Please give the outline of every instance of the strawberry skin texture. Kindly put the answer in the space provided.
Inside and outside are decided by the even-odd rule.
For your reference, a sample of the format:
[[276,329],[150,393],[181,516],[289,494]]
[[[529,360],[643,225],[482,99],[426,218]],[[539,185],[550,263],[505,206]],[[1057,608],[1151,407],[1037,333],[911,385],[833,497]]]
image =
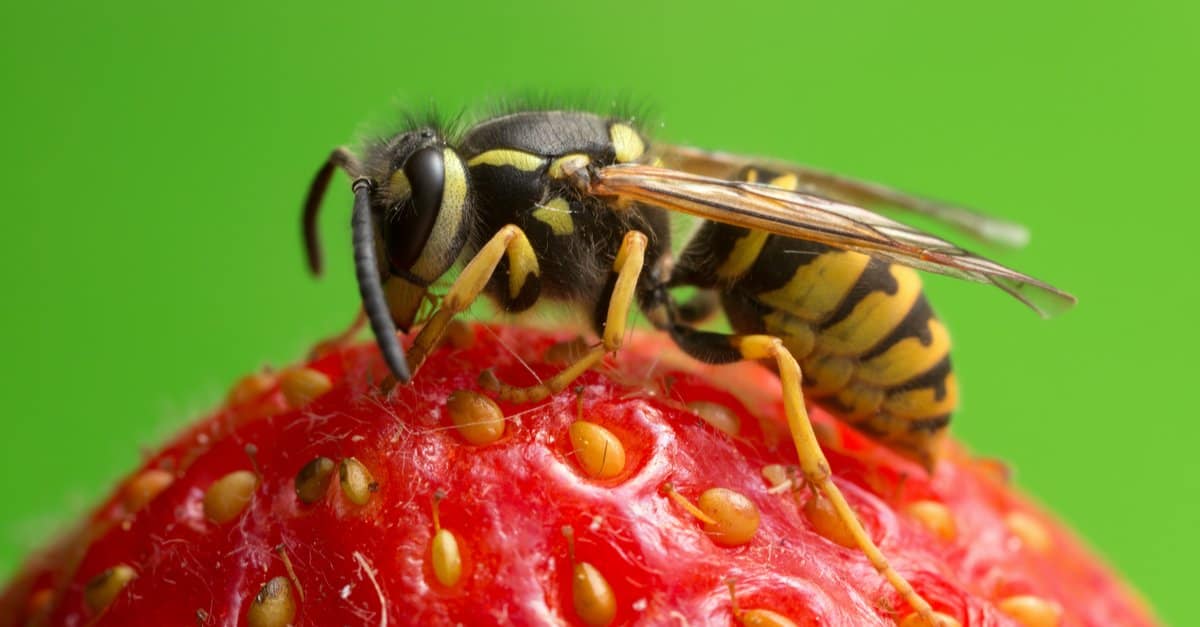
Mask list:
[[[386,373],[373,345],[332,351],[305,366],[328,377],[332,387],[310,402],[285,395],[277,376],[259,377],[260,392],[247,394],[186,431],[123,481],[106,503],[53,548],[31,559],[0,597],[0,625],[247,625],[257,594],[274,577],[288,578],[296,625],[583,624],[572,591],[573,564],[587,562],[606,580],[616,604],[611,624],[737,624],[726,581],[734,581],[739,608],[770,610],[800,625],[895,625],[910,612],[858,551],[838,544],[803,511],[809,491],[769,491],[764,466],[796,464],[773,374],[754,364],[710,368],[681,357],[660,336],[637,336],[598,372],[585,373],[578,386],[537,405],[500,405],[507,422],[498,441],[471,445],[452,424],[445,402],[455,390],[478,390],[475,380],[485,366],[512,383],[529,384],[562,368],[544,359],[551,346],[572,336],[511,327],[477,327],[431,356],[413,382],[384,396],[377,390]],[[892,563],[938,611],[967,626],[1018,625],[1007,599],[1032,597],[1035,608],[1056,608],[1063,626],[1156,625],[1145,605],[1066,529],[1015,492],[995,463],[977,460],[953,443],[932,477],[840,424],[818,407],[810,407],[839,486]],[[662,489],[667,484],[693,503],[708,488],[723,487],[748,497],[762,518],[749,543],[725,547]],[[312,504],[297,497],[296,475],[316,457],[357,461],[371,474],[363,505],[354,504],[335,472]],[[583,470],[568,431],[579,418],[607,428],[624,447],[624,464],[612,477],[595,478]],[[205,512],[205,496],[214,482],[236,470],[257,475],[248,504],[228,522],[216,523]],[[433,496],[440,491],[439,527],[453,534],[461,555],[458,580],[446,586],[433,570]],[[741,424],[736,438],[712,427],[685,406],[701,400],[731,409]],[[120,564],[131,568],[135,576],[98,605],[94,599],[97,576]],[[130,484],[153,468],[172,480],[139,508]],[[950,514],[951,528],[932,524],[909,507],[920,500]],[[574,558],[562,530],[573,530]]]

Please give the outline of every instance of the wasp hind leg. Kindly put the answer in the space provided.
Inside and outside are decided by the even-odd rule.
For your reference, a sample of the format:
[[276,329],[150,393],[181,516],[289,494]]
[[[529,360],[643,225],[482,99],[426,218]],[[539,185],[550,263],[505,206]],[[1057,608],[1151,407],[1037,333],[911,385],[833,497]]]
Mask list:
[[780,376],[788,427],[798,454],[799,463],[805,480],[832,504],[835,513],[874,568],[891,584],[905,601],[931,626],[940,626],[929,603],[917,593],[906,579],[891,567],[886,557],[866,532],[858,518],[833,480],[828,462],[821,449],[806,409],[801,385],[802,377],[800,366],[778,337],[767,335],[732,335],[703,331],[675,323],[669,329],[672,338],[685,352],[707,363],[726,363],[745,360],[768,360],[774,362]]
[[518,387],[501,382],[488,370],[480,378],[480,385],[506,401],[522,403],[536,402],[546,398],[566,388],[576,379],[599,363],[605,354],[616,351],[622,344],[626,329],[626,321],[635,296],[638,282],[644,263],[648,239],[642,232],[628,231],[625,236],[615,258],[612,269],[615,274],[615,280],[607,311],[601,344],[590,349],[581,357],[552,377],[534,386]]

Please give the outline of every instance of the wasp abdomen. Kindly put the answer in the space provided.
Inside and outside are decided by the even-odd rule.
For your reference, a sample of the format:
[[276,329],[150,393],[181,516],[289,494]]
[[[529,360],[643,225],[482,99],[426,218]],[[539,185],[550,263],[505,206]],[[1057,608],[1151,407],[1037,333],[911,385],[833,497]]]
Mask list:
[[957,387],[949,359],[950,340],[945,327],[936,317],[924,295],[919,275],[912,269],[813,242],[792,239],[712,222],[704,224],[683,252],[672,282],[720,289],[723,306],[734,330],[740,333],[766,333],[779,337],[802,366],[806,396],[824,405],[869,436],[928,466],[936,455],[933,448],[957,403]]

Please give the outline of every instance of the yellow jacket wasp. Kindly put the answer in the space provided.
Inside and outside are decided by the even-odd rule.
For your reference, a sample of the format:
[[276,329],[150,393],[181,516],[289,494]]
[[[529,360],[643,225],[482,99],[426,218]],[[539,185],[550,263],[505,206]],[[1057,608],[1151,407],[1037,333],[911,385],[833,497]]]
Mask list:
[[[1046,316],[1071,305],[1075,299],[1058,289],[861,207],[882,206],[923,214],[986,240],[1020,244],[1025,232],[1018,226],[883,187],[803,167],[668,145],[653,145],[629,121],[576,111],[523,111],[483,120],[455,139],[432,127],[416,128],[370,146],[361,160],[345,149],[335,149],[314,178],[304,209],[304,231],[311,270],[321,271],[315,224],[319,203],[336,167],[352,177],[355,268],[365,312],[387,365],[398,381],[407,383],[453,319],[484,292],[505,311],[524,311],[546,296],[586,307],[602,342],[549,380],[523,389],[484,376],[480,383],[505,400],[530,402],[560,391],[622,344],[628,312],[635,303],[655,327],[669,334],[683,351],[707,363],[768,360],[781,377],[789,426],[805,479],[828,498],[868,559],[932,625],[932,608],[885,560],[837,488],[808,419],[804,396],[826,405],[862,431],[932,471],[938,444],[957,402],[957,384],[949,360],[950,339],[926,301],[915,268],[995,285]],[[465,253],[469,259],[405,353],[395,333],[410,329],[432,286]],[[675,261],[671,255],[669,212],[689,213],[705,220]],[[696,328],[718,302],[735,333],[727,334]],[[701,299],[677,304],[670,290],[682,286],[700,288]]]

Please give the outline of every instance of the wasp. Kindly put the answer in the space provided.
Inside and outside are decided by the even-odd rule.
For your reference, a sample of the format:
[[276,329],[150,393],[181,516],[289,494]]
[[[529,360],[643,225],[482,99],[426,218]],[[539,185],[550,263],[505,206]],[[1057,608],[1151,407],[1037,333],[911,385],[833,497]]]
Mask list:
[[[950,339],[924,296],[917,269],[995,285],[1045,316],[1073,305],[1071,295],[868,209],[887,208],[923,215],[987,241],[1020,245],[1026,234],[1020,226],[874,184],[796,165],[652,142],[631,120],[582,111],[533,109],[486,118],[457,135],[423,124],[367,146],[362,159],[346,148],[334,149],[315,176],[303,208],[303,229],[311,271],[322,269],[315,224],[319,206],[334,171],[341,168],[353,179],[352,237],[356,272],[364,310],[386,364],[398,383],[408,383],[453,319],[484,293],[506,312],[521,312],[548,298],[584,307],[601,341],[554,376],[532,387],[518,387],[481,375],[481,385],[509,402],[534,402],[560,391],[621,346],[630,310],[636,307],[687,354],[705,362],[765,361],[781,378],[787,421],[805,480],[828,499],[868,560],[926,620],[933,624],[932,608],[886,560],[836,486],[805,409],[805,397],[821,403],[867,435],[933,471],[938,446],[957,403],[957,383],[949,361]],[[461,258],[467,260],[405,352],[396,334],[409,332],[432,288]],[[671,253],[671,213],[696,215],[702,222],[677,257]],[[733,333],[706,330],[699,325],[719,308],[725,314]],[[698,297],[677,303],[675,287],[698,287]]]

